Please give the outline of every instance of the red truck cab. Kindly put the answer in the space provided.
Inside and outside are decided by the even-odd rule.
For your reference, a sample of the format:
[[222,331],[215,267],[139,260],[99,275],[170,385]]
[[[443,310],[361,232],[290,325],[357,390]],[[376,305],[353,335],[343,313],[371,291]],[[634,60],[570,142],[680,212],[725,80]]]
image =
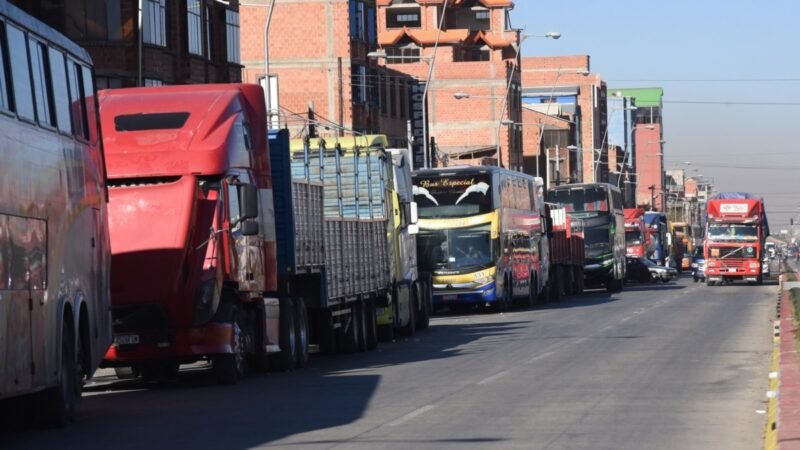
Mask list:
[[644,219],[645,212],[643,208],[625,208],[624,212],[626,244],[626,256],[646,257],[650,239],[650,233],[647,231]]
[[180,364],[209,359],[220,382],[235,382],[243,372],[246,361],[261,361],[269,353],[281,353],[280,328],[293,318],[284,316],[277,297],[276,248],[273,201],[263,95],[260,86],[215,84],[150,88],[118,89],[100,92],[99,98],[110,190],[109,221],[112,255],[111,289],[114,343],[106,354],[104,365],[118,368],[121,376],[127,374],[158,377],[175,373]]

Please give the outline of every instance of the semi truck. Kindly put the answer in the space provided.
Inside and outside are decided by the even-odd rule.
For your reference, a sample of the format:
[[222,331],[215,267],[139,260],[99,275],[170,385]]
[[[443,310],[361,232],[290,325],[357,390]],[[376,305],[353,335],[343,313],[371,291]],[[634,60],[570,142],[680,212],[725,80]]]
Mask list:
[[550,230],[548,238],[550,267],[550,280],[549,285],[550,301],[560,301],[563,296],[583,293],[584,287],[584,276],[585,252],[582,221],[569,216],[564,208],[552,207],[548,206],[550,221]]
[[341,157],[340,146],[307,146],[290,154],[286,129],[268,135],[262,88],[255,85],[217,84],[104,90],[99,96],[110,189],[109,223],[112,255],[111,292],[114,342],[105,355],[104,366],[114,367],[121,378],[137,376],[152,379],[174,376],[181,364],[208,360],[219,383],[236,383],[248,368],[288,370],[306,365],[313,344],[325,352],[351,352],[376,346],[375,305],[389,290],[385,173],[389,172],[383,150],[367,148],[348,160]]
[[666,259],[671,250],[671,235],[669,231],[667,217],[664,212],[654,211],[647,211],[644,216],[646,228],[651,244],[649,248],[649,252],[645,255],[646,258],[659,265],[666,265]]
[[626,256],[646,257],[650,249],[651,240],[650,235],[647,231],[644,219],[645,213],[644,208],[627,208],[623,210],[625,222],[626,250]]
[[766,239],[770,234],[763,200],[746,193],[736,192],[718,193],[707,201],[706,237],[704,251],[706,262],[705,273],[707,286],[741,280],[759,284],[763,283],[762,263]]

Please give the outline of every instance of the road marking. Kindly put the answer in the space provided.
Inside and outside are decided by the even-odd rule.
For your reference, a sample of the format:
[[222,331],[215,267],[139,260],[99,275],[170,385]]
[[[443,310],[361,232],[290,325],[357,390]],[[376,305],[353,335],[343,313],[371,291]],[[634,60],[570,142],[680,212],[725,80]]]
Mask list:
[[479,385],[484,385],[490,383],[499,379],[508,374],[509,370],[505,370],[505,371],[500,372],[486,378],[482,380],[477,383]]
[[435,406],[431,404],[428,404],[406,414],[393,421],[386,424],[386,426],[396,426],[401,425],[429,411],[435,408]]

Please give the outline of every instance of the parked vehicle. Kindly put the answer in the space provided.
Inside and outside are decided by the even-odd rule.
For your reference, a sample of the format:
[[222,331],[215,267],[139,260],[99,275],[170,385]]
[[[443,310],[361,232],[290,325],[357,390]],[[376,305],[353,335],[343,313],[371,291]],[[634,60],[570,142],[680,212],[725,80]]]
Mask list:
[[623,290],[625,275],[625,255],[626,251],[624,222],[621,191],[615,186],[604,183],[595,184],[578,184],[557,186],[548,192],[548,201],[563,206],[571,218],[580,219],[583,223],[586,254],[586,264],[584,268],[585,282],[587,286],[596,286],[603,285],[610,292],[617,292]]
[[109,90],[101,93],[101,116],[108,156],[112,258],[112,313],[114,320],[114,345],[108,350],[104,364],[117,369],[118,376],[158,379],[174,375],[181,364],[208,359],[220,383],[236,383],[248,367],[261,371],[270,368],[285,370],[306,365],[312,343],[325,352],[351,352],[376,346],[375,303],[388,295],[389,275],[387,206],[389,162],[383,150],[367,147],[352,156],[338,148],[304,146],[290,151],[286,129],[269,135],[274,151],[269,151],[263,90],[257,85],[216,84]]
[[413,196],[419,207],[419,220],[420,232],[417,237],[418,253],[421,270],[432,273],[434,307],[469,307],[479,305],[490,306],[499,311],[509,308],[515,300],[527,305],[533,304],[544,294],[548,279],[549,262],[546,254],[547,244],[546,222],[543,218],[543,200],[537,193],[535,178],[518,172],[488,166],[471,166],[454,168],[418,170],[413,173]]
[[636,256],[626,256],[626,281],[643,283],[655,281],[648,265],[645,263],[646,259]]
[[654,280],[658,281],[667,282],[673,280],[678,277],[678,272],[675,268],[671,267],[664,266],[658,265],[651,261],[646,259],[642,259],[643,263],[647,266]]
[[626,251],[626,256],[635,256],[644,257],[649,254],[652,241],[650,235],[647,231],[644,219],[645,213],[644,208],[627,208],[623,210],[625,221],[625,229]]
[[551,300],[558,301],[565,295],[579,294],[583,292],[584,284],[585,250],[583,224],[581,220],[571,218],[563,208],[554,208],[547,204],[551,225],[551,230],[548,237],[550,264],[548,285]]
[[0,40],[3,44],[0,52],[5,70],[0,72],[1,97],[0,134],[0,280],[0,409],[5,419],[28,422],[32,417],[24,417],[26,412],[34,412],[39,423],[49,426],[62,426],[72,422],[79,406],[83,379],[92,377],[111,341],[111,324],[109,312],[109,246],[107,226],[107,193],[92,63],[88,53],[70,40],[6,2],[0,2]]
[[650,252],[645,256],[657,264],[666,265],[666,260],[671,252],[671,235],[669,232],[667,217],[664,212],[648,211],[644,216],[648,234],[650,235],[651,243]]
[[696,246],[694,252],[692,259],[691,266],[693,281],[696,282],[700,281],[705,282],[705,259],[702,246]]
[[759,284],[763,283],[762,262],[764,251],[764,243],[769,233],[769,229],[763,200],[755,198],[748,193],[719,193],[707,201],[707,218],[705,251],[707,284],[712,285],[718,283],[742,280]]

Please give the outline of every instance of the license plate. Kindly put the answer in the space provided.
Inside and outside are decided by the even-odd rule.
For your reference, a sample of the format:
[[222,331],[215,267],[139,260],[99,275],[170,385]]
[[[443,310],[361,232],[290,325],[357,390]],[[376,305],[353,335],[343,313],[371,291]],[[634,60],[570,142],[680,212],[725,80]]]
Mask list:
[[139,344],[140,340],[139,335],[133,334],[128,335],[114,335],[114,343],[118,345],[132,345]]
[[729,268],[728,271],[729,272],[735,273],[737,270],[734,268]]
[[445,301],[452,301],[457,300],[458,296],[456,295],[445,295],[441,298]]

